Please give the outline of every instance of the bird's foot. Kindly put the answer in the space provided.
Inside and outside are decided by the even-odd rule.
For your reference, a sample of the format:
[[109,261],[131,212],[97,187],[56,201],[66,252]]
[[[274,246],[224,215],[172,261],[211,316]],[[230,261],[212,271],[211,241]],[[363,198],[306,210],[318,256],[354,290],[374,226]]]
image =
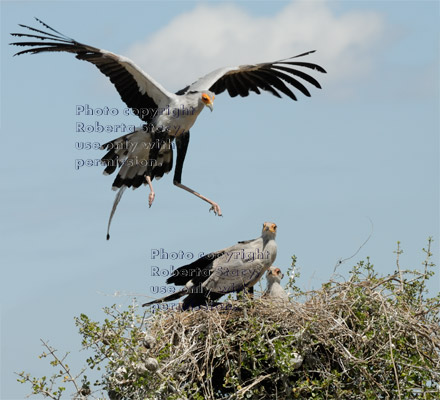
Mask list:
[[220,207],[217,203],[212,203],[212,205],[209,211],[209,212],[213,211],[215,215],[222,216],[222,213]]
[[148,200],[149,205],[150,209],[152,205],[155,198],[155,194],[154,192],[150,192]]
[[152,183],[150,176],[146,175],[145,176],[146,182],[148,185],[150,190],[149,199],[149,207],[151,208],[152,205],[155,197],[155,193],[153,188]]

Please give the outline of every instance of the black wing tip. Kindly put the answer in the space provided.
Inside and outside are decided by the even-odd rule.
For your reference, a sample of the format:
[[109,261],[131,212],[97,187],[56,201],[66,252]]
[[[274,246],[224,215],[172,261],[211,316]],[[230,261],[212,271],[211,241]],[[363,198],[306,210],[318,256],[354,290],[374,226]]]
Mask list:
[[288,58],[286,59],[284,59],[279,61],[284,61],[291,60],[291,59],[303,57],[314,53],[318,50],[311,50]]
[[[16,37],[22,38],[27,37],[41,40],[42,44],[34,42],[19,42],[9,43],[10,45],[21,46],[31,46],[32,48],[13,55],[17,55],[29,53],[34,54],[41,52],[50,51],[59,51],[57,46],[61,44],[68,44],[66,45],[78,44],[75,40],[65,35],[51,27],[40,19],[36,17],[34,17],[35,20],[46,28],[46,31],[30,26],[22,24],[17,25],[32,32],[28,33],[10,33],[11,36]],[[52,43],[43,43],[43,42],[48,40],[52,40]],[[33,34],[35,32],[45,35],[44,36]],[[37,48],[35,46],[44,46]],[[49,32],[52,31],[53,33]]]
[[324,68],[317,64],[314,64],[314,69],[319,72],[322,73],[327,73],[327,72]]
[[41,24],[46,28],[50,30],[63,36],[65,36],[65,35],[59,32],[44,22],[38,18],[36,17],[34,17],[36,21],[37,21]]
[[[11,42],[13,43],[8,43],[8,45],[17,46],[19,46],[19,43],[15,42]],[[20,55],[21,52],[18,52],[14,54],[13,57],[18,56],[16,55]],[[11,35],[13,35],[12,33]]]
[[110,238],[110,234],[107,234],[106,239],[107,240],[111,239]]
[[[290,97],[292,96],[287,96],[287,98],[289,98],[294,101],[298,101],[298,98],[294,97],[296,98]],[[281,95],[279,98],[283,99],[283,98]],[[310,96],[311,95],[307,96],[310,97]]]
[[[289,58],[281,61],[285,61],[290,60],[296,58],[303,57],[314,53],[318,51],[316,50],[312,50],[307,52],[306,52]],[[314,67],[313,69],[317,70],[319,72],[323,73],[327,73],[327,71],[323,68],[320,66],[316,64],[311,64],[309,65]]]
[[[32,52],[33,49],[28,49],[26,50],[20,51],[14,54],[13,57],[28,53]],[[20,46],[20,44],[18,43],[10,43],[10,45]]]
[[[41,48],[31,48],[29,49],[23,50],[16,53],[12,56],[18,56],[24,54],[38,54],[42,52],[38,50]],[[13,45],[21,46],[21,44],[10,43]]]
[[317,50],[311,50],[309,51],[304,53],[297,56],[296,57],[306,56],[307,55],[315,53]]

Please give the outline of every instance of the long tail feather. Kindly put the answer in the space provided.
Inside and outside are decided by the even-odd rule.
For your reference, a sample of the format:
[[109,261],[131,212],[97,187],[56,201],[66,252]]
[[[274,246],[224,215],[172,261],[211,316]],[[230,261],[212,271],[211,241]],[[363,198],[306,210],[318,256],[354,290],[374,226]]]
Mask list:
[[106,239],[108,240],[110,239],[110,235],[109,233],[112,220],[118,204],[119,203],[124,192],[127,187],[126,186],[122,186],[117,193],[115,198],[111,212],[109,219]]
[[188,292],[185,288],[184,290],[182,290],[172,294],[156,300],[146,303],[143,304],[142,307],[150,305],[159,303],[164,302],[172,301],[180,298],[188,294]]

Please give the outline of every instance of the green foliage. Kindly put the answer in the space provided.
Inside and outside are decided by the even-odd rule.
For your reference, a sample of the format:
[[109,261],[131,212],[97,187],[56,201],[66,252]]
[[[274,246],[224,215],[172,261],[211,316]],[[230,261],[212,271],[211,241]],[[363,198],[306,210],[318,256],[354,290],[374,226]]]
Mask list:
[[[82,346],[93,354],[86,361],[87,366],[77,375],[72,374],[65,358],[58,358],[56,351],[44,342],[45,352],[40,357],[49,357],[56,372],[52,377],[35,378],[24,372],[19,374],[19,382],[31,384],[32,393],[59,400],[66,395],[65,384],[72,385],[75,399],[97,398],[124,399],[300,399],[440,399],[440,330],[439,323],[440,295],[428,297],[426,282],[434,273],[431,253],[432,239],[428,239],[422,270],[402,270],[399,263],[403,252],[398,242],[396,252],[396,272],[386,276],[380,276],[368,258],[353,267],[346,281],[329,280],[319,290],[303,293],[295,284],[298,274],[295,256],[288,272],[288,287],[296,298],[306,298],[304,302],[279,303],[245,297],[239,302],[229,302],[230,308],[203,308],[198,310],[182,312],[176,310],[140,316],[136,304],[123,311],[115,306],[103,309],[107,317],[103,322],[94,322],[82,313],[75,321],[82,338]],[[100,378],[92,384],[83,373],[87,370],[100,370]]]
[[297,258],[294,254],[291,258],[292,260],[291,265],[286,272],[287,278],[288,276],[288,281],[285,287],[288,293],[293,293],[294,296],[298,297],[304,294],[304,292],[297,286],[296,285],[296,281],[300,276],[300,268],[296,265],[297,261]]

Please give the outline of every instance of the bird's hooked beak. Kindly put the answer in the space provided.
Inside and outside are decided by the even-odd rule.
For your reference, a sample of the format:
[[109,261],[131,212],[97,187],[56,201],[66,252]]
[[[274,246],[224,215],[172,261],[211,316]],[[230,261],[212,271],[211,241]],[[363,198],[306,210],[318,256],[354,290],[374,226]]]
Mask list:
[[212,112],[213,110],[213,101],[215,97],[214,94],[211,98],[208,94],[204,93],[202,95],[202,100],[206,107],[207,106],[211,111]]
[[271,266],[267,272],[267,276],[273,275],[271,276],[277,276],[281,279],[285,278],[284,277],[284,275],[279,268],[276,268],[272,266],[272,268]]

